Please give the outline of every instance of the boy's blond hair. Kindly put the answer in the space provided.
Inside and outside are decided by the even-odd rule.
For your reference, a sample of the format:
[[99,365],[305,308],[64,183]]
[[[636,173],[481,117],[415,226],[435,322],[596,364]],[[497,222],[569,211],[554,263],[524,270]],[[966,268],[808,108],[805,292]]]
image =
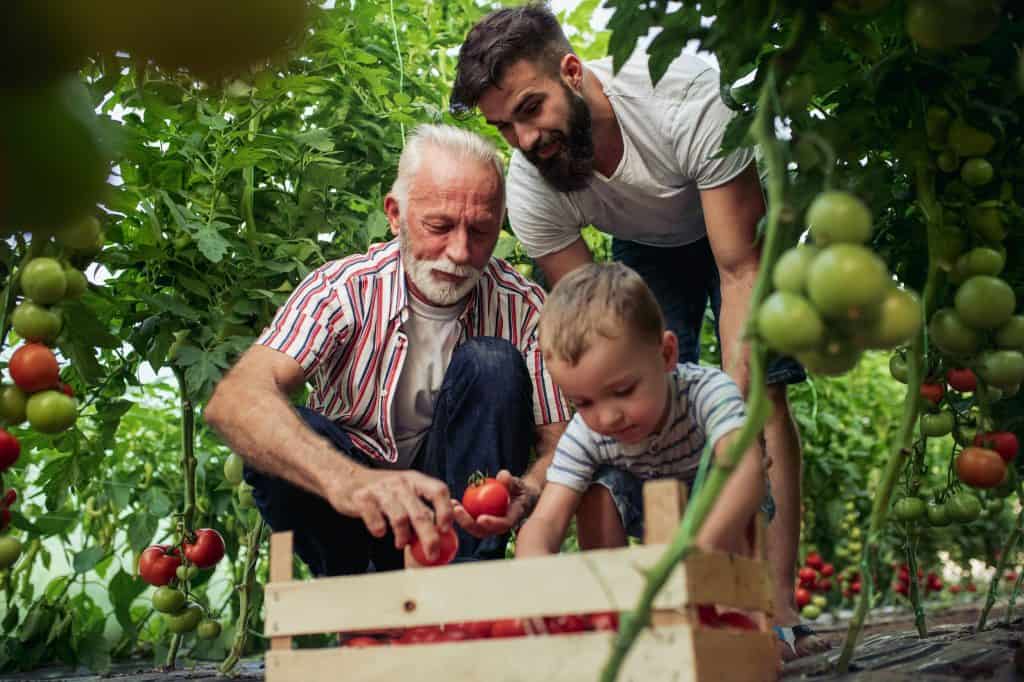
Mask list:
[[648,286],[634,270],[619,263],[591,263],[577,268],[562,278],[549,294],[542,310],[539,325],[539,342],[545,359],[555,358],[575,366],[591,346],[595,334],[611,339],[625,334],[638,341],[657,344],[661,342],[664,330],[664,320],[660,308]]

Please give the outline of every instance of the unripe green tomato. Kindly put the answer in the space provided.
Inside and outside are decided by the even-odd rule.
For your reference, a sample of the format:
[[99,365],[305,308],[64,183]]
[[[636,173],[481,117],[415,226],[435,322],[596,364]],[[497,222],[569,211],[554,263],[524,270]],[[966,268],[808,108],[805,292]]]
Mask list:
[[0,536],[0,570],[6,569],[13,565],[18,559],[22,550],[22,546],[19,540],[9,535]]
[[904,522],[918,520],[926,514],[926,506],[923,500],[917,497],[906,497],[897,501],[893,507],[893,514],[899,520]]
[[27,396],[22,390],[15,385],[11,384],[6,384],[0,387],[0,418],[9,425],[17,425],[23,423],[27,418],[26,414]]
[[176,570],[176,575],[179,580],[184,582],[193,579],[199,572],[199,568],[193,565],[187,566],[181,565]]
[[933,526],[944,526],[949,525],[950,521],[945,503],[933,503],[928,505],[926,511],[929,524]]
[[58,390],[44,390],[33,394],[27,399],[26,410],[28,420],[32,428],[42,433],[52,434],[61,432],[71,427],[77,419],[77,401]]
[[165,616],[167,626],[169,631],[175,634],[181,634],[190,632],[196,629],[203,617],[204,613],[202,608],[196,604],[190,604],[178,613]]
[[51,345],[56,339],[61,329],[62,323],[58,310],[38,305],[29,300],[25,300],[16,307],[11,317],[12,327],[19,336],[28,341]]
[[28,262],[21,272],[20,281],[23,293],[35,303],[42,305],[49,305],[60,302],[65,296],[67,285],[67,280],[60,262],[55,259],[46,257],[37,257]]
[[994,177],[994,169],[990,162],[981,158],[971,158],[964,162],[961,168],[960,175],[965,184],[972,187],[979,187],[988,184]]
[[243,509],[247,509],[255,507],[255,503],[252,490],[252,487],[242,482],[236,489],[239,507]]
[[88,281],[86,276],[79,270],[69,265],[64,267],[64,271],[67,281],[67,286],[65,294],[65,299],[76,299],[81,297],[88,289]]
[[920,419],[920,429],[923,436],[930,437],[941,437],[947,435],[952,432],[954,425],[954,418],[953,414],[947,411],[943,411],[935,414],[924,413]]
[[817,605],[811,604],[806,604],[801,610],[801,616],[809,620],[816,620],[821,614],[821,609]]
[[200,623],[197,629],[197,637],[202,640],[212,640],[218,638],[221,632],[221,626],[219,622],[207,619]]
[[239,485],[243,480],[244,461],[241,457],[234,453],[230,453],[224,462],[223,469],[224,476],[228,483],[234,486]]
[[162,613],[175,614],[182,610],[186,603],[186,597],[184,593],[179,590],[165,586],[160,586],[154,593],[152,599],[152,604],[154,609]]
[[889,367],[891,375],[898,381],[905,384],[908,380],[908,370],[905,358],[899,353],[893,353],[890,358]]

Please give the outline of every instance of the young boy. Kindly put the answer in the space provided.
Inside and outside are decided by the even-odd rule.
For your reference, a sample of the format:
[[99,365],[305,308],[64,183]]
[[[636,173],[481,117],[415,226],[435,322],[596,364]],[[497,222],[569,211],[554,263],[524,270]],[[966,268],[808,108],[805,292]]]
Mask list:
[[[581,549],[624,546],[629,535],[642,537],[642,480],[673,477],[692,485],[706,441],[712,444],[715,458],[721,458],[744,418],[744,403],[738,388],[723,371],[690,363],[677,364],[677,339],[664,325],[661,311],[648,287],[636,272],[617,262],[581,266],[560,280],[545,302],[539,325],[539,343],[552,378],[577,411],[559,442],[538,503],[516,539],[516,558],[558,553],[572,516],[578,512],[578,533]],[[744,455],[704,523],[696,541],[699,547],[733,551],[743,550],[745,531],[765,495],[759,445],[754,446]]]

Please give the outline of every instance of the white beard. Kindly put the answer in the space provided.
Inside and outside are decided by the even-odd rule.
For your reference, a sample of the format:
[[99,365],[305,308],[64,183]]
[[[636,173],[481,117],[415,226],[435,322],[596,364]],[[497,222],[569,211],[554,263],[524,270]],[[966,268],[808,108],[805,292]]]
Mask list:
[[[404,224],[400,228],[399,242],[403,266],[408,279],[422,295],[432,304],[438,306],[451,306],[465,298],[476,285],[482,275],[482,271],[469,265],[458,265],[446,257],[435,260],[418,259],[412,254],[408,243],[407,230]],[[447,273],[466,279],[458,284],[441,281],[433,276],[432,270]]]

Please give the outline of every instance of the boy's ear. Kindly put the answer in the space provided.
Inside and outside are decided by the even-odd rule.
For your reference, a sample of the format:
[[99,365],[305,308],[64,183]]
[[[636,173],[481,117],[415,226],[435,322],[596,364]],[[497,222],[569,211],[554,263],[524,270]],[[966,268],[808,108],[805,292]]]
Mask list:
[[672,331],[667,330],[663,332],[662,343],[662,353],[665,369],[667,371],[671,371],[678,363],[678,340],[676,336]]

